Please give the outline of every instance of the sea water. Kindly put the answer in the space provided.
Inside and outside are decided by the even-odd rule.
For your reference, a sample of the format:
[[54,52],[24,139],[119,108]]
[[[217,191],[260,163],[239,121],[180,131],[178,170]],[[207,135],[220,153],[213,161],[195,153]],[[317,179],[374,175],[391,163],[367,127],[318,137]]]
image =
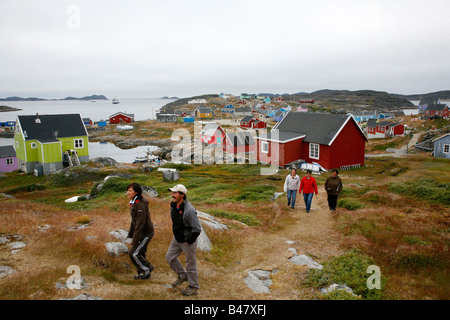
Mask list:
[[[136,121],[155,119],[157,110],[166,104],[174,101],[173,99],[139,98],[119,98],[120,104],[112,104],[112,100],[94,100],[96,102],[76,100],[59,100],[37,101],[0,101],[0,105],[5,105],[22,109],[21,111],[0,112],[0,122],[15,121],[18,115],[52,114],[75,113],[80,113],[82,118],[89,118],[95,122],[102,120],[107,120],[109,116],[117,112],[122,112],[134,114]],[[141,157],[146,156],[147,151],[152,151],[158,148],[154,146],[144,146],[128,149],[122,149],[117,147],[111,143],[89,142],[89,153],[90,159],[97,157],[109,157],[121,163],[132,163],[136,157]],[[14,139],[4,138],[0,138],[0,146],[10,145],[14,145]]]
[[102,120],[108,120],[109,116],[118,112],[122,112],[130,114],[134,114],[135,121],[139,121],[151,119],[156,119],[156,111],[165,105],[175,100],[172,99],[141,98],[124,98],[119,100],[120,104],[112,104],[112,100],[94,100],[90,101],[78,100],[57,100],[35,101],[0,101],[0,105],[5,105],[11,107],[22,109],[21,111],[0,112],[0,122],[15,121],[18,115],[52,114],[79,113],[82,118],[89,118],[95,122]]

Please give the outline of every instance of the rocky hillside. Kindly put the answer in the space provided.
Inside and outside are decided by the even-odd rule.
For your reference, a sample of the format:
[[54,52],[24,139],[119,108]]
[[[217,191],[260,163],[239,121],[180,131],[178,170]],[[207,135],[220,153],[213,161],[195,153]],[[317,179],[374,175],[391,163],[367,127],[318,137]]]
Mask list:
[[344,90],[330,90],[326,89],[308,93],[300,93],[283,95],[283,99],[288,102],[297,102],[301,99],[314,99],[314,105],[319,106],[328,107],[338,111],[351,111],[356,112],[364,110],[377,110],[392,111],[401,109],[416,108],[408,99],[397,95],[390,94],[386,92],[367,90],[352,91]]

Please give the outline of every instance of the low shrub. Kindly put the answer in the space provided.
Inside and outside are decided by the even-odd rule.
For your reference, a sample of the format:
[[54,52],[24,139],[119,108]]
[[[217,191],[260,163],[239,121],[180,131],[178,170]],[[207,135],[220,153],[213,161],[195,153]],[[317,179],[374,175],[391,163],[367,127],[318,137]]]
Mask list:
[[363,208],[364,206],[363,204],[355,200],[351,199],[344,198],[342,199],[338,199],[337,206],[351,211],[353,210],[357,210]]
[[10,189],[4,192],[7,194],[14,194],[22,192],[28,192],[44,190],[46,187],[43,185],[35,183],[31,184],[25,185]]
[[400,194],[414,197],[420,199],[443,205],[448,206],[450,205],[450,192],[449,183],[443,184],[439,183],[433,179],[422,178],[417,181],[412,181],[404,183],[392,183],[388,184],[389,188],[388,189],[389,191]]
[[259,225],[260,223],[258,219],[254,216],[250,214],[240,213],[218,209],[209,209],[205,211],[214,216],[236,220],[246,224],[247,225],[252,226]]
[[[360,296],[365,299],[381,299],[381,290],[386,286],[386,279],[381,275],[381,289],[368,289],[367,281],[371,274],[367,272],[368,267],[374,264],[373,260],[359,251],[353,250],[345,254],[332,258],[323,264],[323,269],[310,269],[307,274],[305,280],[305,284],[312,287],[321,288],[328,286],[335,283],[337,284],[346,285],[351,288],[355,294]],[[342,296],[342,293],[335,293],[334,295]]]

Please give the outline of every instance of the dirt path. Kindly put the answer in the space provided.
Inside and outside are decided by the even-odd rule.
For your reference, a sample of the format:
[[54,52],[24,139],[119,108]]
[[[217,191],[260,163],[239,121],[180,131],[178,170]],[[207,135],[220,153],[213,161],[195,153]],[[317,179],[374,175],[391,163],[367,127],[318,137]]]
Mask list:
[[[366,154],[365,157],[382,157],[386,156],[395,157],[401,157],[406,156],[408,155],[407,150],[407,146],[406,144],[400,148],[396,149],[390,149],[391,151],[386,153],[374,154]],[[412,150],[414,146],[418,140],[420,136],[420,134],[414,134],[412,138],[408,141],[408,151]]]
[[[222,270],[208,270],[209,275],[214,277],[209,278],[204,269],[200,271],[202,280],[204,283],[201,297],[216,296],[216,290],[224,290],[220,299],[311,299],[312,291],[301,286],[301,282],[309,267],[296,265],[287,260],[294,255],[287,248],[294,248],[298,255],[307,254],[319,263],[332,256],[343,254],[338,247],[339,234],[334,230],[334,220],[328,208],[325,191],[319,191],[319,195],[313,197],[312,209],[308,215],[305,211],[305,207],[302,195],[297,195],[296,209],[285,208],[285,201],[279,200],[273,204],[273,208],[276,213],[271,228],[272,232],[249,232],[242,241],[242,245],[239,251],[234,254],[234,261],[232,266]],[[273,282],[270,293],[256,293],[246,286],[243,280],[249,271],[258,269],[276,271],[272,276]],[[290,245],[285,241],[294,241]]]

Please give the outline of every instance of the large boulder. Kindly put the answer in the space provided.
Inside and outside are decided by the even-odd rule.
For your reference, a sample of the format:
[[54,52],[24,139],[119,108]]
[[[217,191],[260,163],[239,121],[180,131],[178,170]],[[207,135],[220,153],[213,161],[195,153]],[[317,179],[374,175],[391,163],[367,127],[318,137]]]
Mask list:
[[118,256],[124,253],[126,253],[128,252],[128,248],[124,243],[120,242],[111,242],[105,244],[108,254],[114,256]]

